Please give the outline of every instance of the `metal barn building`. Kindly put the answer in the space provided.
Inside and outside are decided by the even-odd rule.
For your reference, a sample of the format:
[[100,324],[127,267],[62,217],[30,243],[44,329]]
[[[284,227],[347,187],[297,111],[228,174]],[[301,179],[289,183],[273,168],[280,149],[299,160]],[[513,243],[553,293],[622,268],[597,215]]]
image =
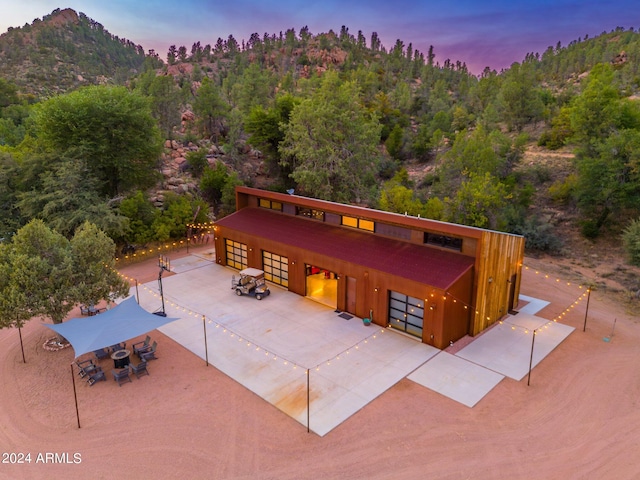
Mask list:
[[247,267],[263,269],[267,280],[293,292],[362,318],[370,318],[375,324],[400,330],[438,348],[444,348],[467,334],[474,336],[501,318],[516,306],[519,293],[524,250],[524,238],[520,236],[297,196],[244,187],[236,187],[237,211],[215,223],[214,230],[217,263],[240,270]]

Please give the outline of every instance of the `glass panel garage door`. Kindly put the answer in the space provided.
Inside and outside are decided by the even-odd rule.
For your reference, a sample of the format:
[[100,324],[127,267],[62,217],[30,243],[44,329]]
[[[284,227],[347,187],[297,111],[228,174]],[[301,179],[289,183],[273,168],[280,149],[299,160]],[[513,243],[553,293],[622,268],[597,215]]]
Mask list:
[[263,266],[266,280],[283,286],[288,288],[288,258],[265,251],[263,251]]
[[247,246],[238,242],[229,239],[225,239],[226,255],[226,262],[228,266],[241,270],[247,267]]
[[393,328],[397,329],[420,338],[422,338],[424,311],[423,306],[424,304],[422,300],[395,292],[391,291],[389,298],[389,325]]

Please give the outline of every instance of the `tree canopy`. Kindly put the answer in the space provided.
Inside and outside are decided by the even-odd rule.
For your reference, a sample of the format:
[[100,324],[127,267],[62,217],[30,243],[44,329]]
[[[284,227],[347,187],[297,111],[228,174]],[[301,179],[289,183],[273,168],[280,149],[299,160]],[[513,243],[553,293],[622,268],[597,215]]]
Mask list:
[[162,148],[162,140],[157,123],[152,115],[148,99],[123,87],[92,86],[52,98],[38,105],[33,116],[33,132],[45,150],[82,161],[99,184],[99,194],[113,196],[133,188],[150,186],[156,179],[154,168]]
[[291,177],[295,180],[303,192],[321,199],[346,202],[359,201],[368,198],[377,168],[378,155],[377,146],[380,140],[381,126],[376,117],[370,115],[359,101],[359,88],[354,82],[340,83],[336,74],[326,73],[321,88],[310,98],[303,101],[293,109],[280,150],[286,164],[290,163],[292,167]]
[[92,224],[86,222],[75,233],[71,240],[50,229],[40,220],[32,220],[15,234],[9,243],[0,244],[0,271],[3,275],[0,281],[0,326],[20,326],[28,319],[36,316],[48,317],[55,323],[61,323],[77,303],[95,304],[102,300],[111,300],[128,294],[129,286],[117,273],[114,268],[115,245],[109,237]]

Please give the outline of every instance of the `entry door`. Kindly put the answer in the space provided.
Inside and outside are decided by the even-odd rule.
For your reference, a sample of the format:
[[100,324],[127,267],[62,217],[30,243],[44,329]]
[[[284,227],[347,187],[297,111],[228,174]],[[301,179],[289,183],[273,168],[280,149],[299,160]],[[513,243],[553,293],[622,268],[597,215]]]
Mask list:
[[346,277],[347,282],[346,283],[346,311],[352,313],[356,313],[356,287],[357,283],[356,278],[352,277]]

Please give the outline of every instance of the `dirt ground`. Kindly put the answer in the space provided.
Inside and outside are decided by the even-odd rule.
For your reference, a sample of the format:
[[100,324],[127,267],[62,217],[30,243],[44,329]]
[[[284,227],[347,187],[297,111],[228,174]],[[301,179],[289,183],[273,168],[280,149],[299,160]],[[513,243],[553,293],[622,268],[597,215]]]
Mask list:
[[[31,321],[21,331],[27,363],[23,363],[18,330],[0,330],[0,454],[0,479],[116,478],[253,479],[631,479],[640,478],[640,405],[640,347],[640,324],[635,308],[604,289],[592,292],[585,326],[586,299],[571,307],[582,293],[572,278],[556,277],[546,261],[527,258],[521,293],[552,301],[539,315],[551,319],[568,310],[562,321],[577,329],[532,371],[531,384],[506,378],[472,409],[404,379],[321,439],[302,426],[159,332],[152,332],[159,345],[159,359],[150,363],[150,375],[119,387],[111,378],[90,387],[72,372],[73,350],[45,351],[41,345],[53,335],[38,318]],[[158,275],[155,259],[120,269],[126,275],[147,283]],[[72,377],[76,380],[78,411],[81,425],[78,429]],[[112,366],[110,359],[101,361],[106,371]],[[15,463],[30,454],[30,463]]]

